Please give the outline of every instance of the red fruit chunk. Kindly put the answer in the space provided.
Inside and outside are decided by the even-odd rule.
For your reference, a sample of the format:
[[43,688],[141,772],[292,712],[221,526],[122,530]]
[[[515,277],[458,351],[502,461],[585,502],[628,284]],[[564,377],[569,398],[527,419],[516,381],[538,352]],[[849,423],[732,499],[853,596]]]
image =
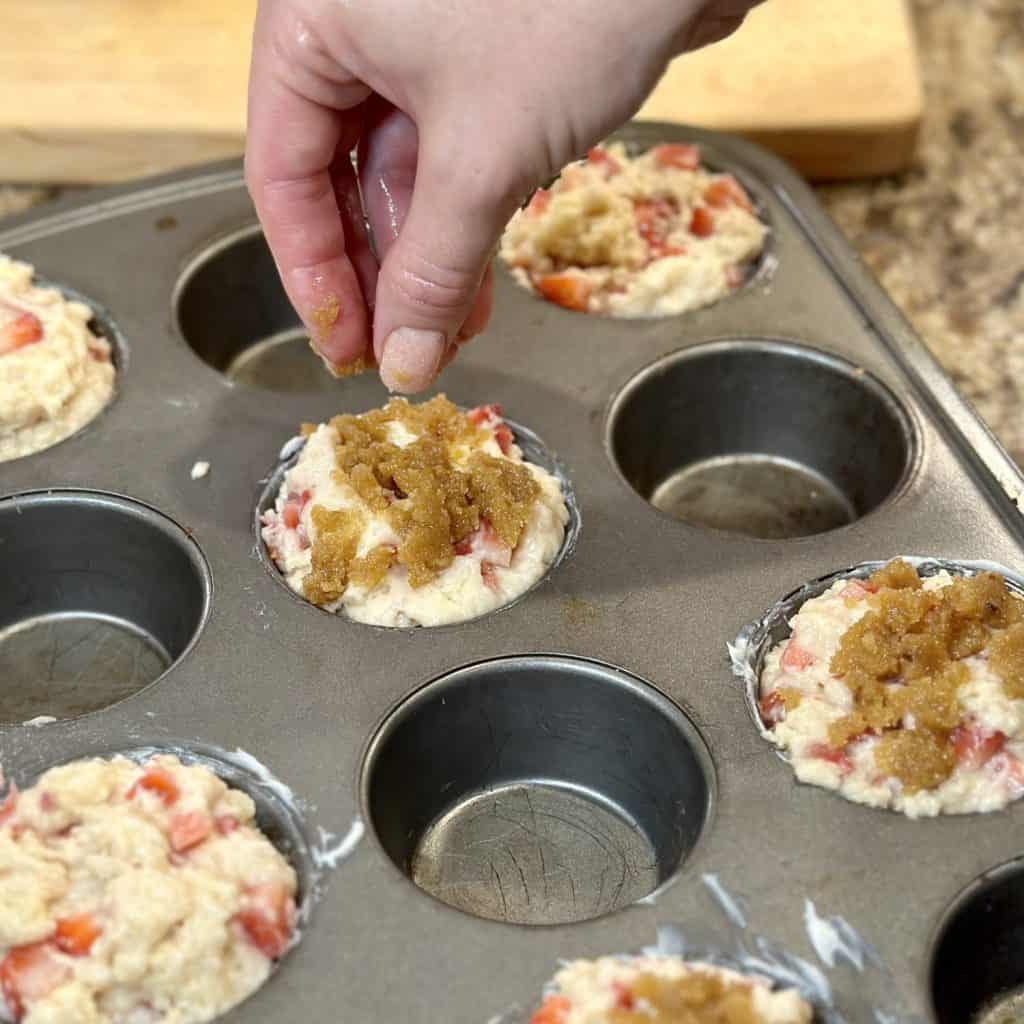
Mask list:
[[651,200],[635,200],[633,204],[637,229],[642,238],[651,246],[662,244],[678,211],[678,207],[672,198],[663,197]]
[[706,206],[696,206],[693,211],[689,228],[692,234],[698,237],[703,238],[709,237],[714,232],[714,218]]
[[504,455],[508,455],[514,440],[514,435],[506,423],[501,423],[494,429],[495,439]]
[[823,760],[836,765],[839,769],[841,775],[846,776],[854,770],[854,765],[843,749],[831,747],[825,744],[814,744],[808,748],[809,756]]
[[618,981],[613,981],[612,986],[616,994],[616,1007],[622,1009],[629,1010],[634,1008],[635,1002],[632,992],[626,985]]
[[528,209],[530,213],[539,216],[545,212],[551,201],[551,194],[547,189],[539,188],[533,194],[528,204]]
[[571,1009],[571,1003],[566,997],[559,995],[549,995],[543,1002],[539,1008],[531,1017],[529,1024],[565,1024]]
[[239,820],[233,816],[226,815],[215,818],[215,826],[218,833],[222,835],[227,835],[237,830],[240,826]]
[[18,310],[6,305],[4,309],[14,313],[13,317],[0,324],[0,355],[5,355],[42,340],[44,335],[42,323],[34,314]]
[[786,716],[786,709],[784,700],[778,690],[774,691],[761,697],[758,703],[760,715],[764,723],[770,727],[784,720]]
[[781,667],[789,671],[798,670],[804,670],[814,663],[814,658],[812,654],[799,646],[795,638],[791,638],[782,654],[781,661]]
[[73,956],[85,956],[103,931],[91,913],[83,913],[69,917],[60,919],[56,923],[55,941],[58,948],[63,952]]
[[11,782],[7,792],[0,804],[0,827],[13,815],[16,809],[18,800],[19,793],[16,784]]
[[493,563],[486,561],[481,561],[480,566],[481,576],[486,586],[496,592],[500,592],[500,585],[497,576],[496,569]]
[[567,273],[558,273],[541,276],[536,282],[536,286],[541,295],[547,300],[568,309],[579,311],[585,311],[592,289],[588,281],[576,275]]
[[697,169],[700,165],[701,159],[701,153],[698,146],[685,144],[664,144],[656,147],[652,150],[653,157],[660,166],[689,170]]
[[956,727],[950,735],[950,741],[953,745],[958,762],[966,768],[975,769],[982,767],[1004,748],[1007,738],[1001,731],[988,732],[975,723],[966,723]]
[[727,287],[733,289],[737,288],[744,282],[746,275],[742,268],[734,264],[730,264],[723,269]]
[[0,988],[8,1008],[14,1016],[15,1021],[20,1021],[27,1010],[27,1003],[44,998],[70,977],[70,969],[57,960],[54,950],[47,941],[11,949],[0,964]]
[[141,790],[153,793],[158,796],[166,806],[172,806],[181,795],[178,786],[170,772],[165,768],[155,765],[146,768],[145,772],[133,785],[128,792],[128,799],[136,797]]
[[607,176],[609,177],[619,172],[621,168],[620,164],[604,149],[600,147],[595,147],[588,150],[587,157],[587,161],[592,165],[602,168]]
[[212,831],[213,824],[209,816],[201,812],[194,811],[176,815],[170,822],[169,831],[169,839],[172,850],[178,854],[196,846],[205,840]]
[[749,212],[753,212],[753,205],[746,191],[732,175],[723,175],[710,183],[706,189],[704,195],[705,202],[712,207],[720,208],[735,205]]
[[279,883],[266,883],[248,888],[245,893],[245,907],[235,916],[250,944],[272,960],[280,957],[287,949],[295,919],[295,905],[286,887]]
[[477,425],[481,425],[492,420],[501,420],[503,413],[502,405],[495,403],[490,403],[473,408],[467,412],[467,418],[473,423]]

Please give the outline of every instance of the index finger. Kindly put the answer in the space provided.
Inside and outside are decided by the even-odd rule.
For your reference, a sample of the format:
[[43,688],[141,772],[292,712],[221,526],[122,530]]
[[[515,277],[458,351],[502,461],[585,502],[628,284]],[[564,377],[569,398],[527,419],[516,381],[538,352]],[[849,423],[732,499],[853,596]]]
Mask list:
[[347,152],[358,134],[358,110],[350,117],[306,99],[265,68],[258,53],[254,57],[249,103],[246,155],[246,181],[287,294],[311,336],[313,346],[334,373],[366,354],[370,343],[369,318],[356,272],[347,254],[345,234],[331,176],[331,166],[337,151]]

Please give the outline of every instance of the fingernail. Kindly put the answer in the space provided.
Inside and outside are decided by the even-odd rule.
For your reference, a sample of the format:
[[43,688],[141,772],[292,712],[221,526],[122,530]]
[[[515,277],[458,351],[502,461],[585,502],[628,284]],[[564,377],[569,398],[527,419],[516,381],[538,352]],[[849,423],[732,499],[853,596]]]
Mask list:
[[380,376],[389,391],[401,393],[415,393],[428,387],[437,374],[447,346],[445,337],[441,332],[402,327],[395,330],[389,335],[384,345],[380,366]]

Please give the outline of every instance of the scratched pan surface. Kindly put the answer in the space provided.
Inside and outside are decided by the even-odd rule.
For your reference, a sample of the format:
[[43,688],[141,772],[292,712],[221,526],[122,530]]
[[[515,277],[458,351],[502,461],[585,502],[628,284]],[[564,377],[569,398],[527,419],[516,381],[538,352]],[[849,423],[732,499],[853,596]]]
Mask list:
[[[87,754],[168,746],[212,757],[243,748],[290,786],[301,802],[297,820],[278,824],[310,885],[308,849],[320,826],[341,834],[357,816],[369,822],[366,838],[322,883],[301,943],[260,993],[225,1019],[233,1021],[344,1020],[480,1022],[527,1011],[561,958],[640,950],[661,936],[695,951],[762,958],[828,982],[833,1014],[850,1021],[931,1019],[929,976],[932,936],[962,888],[1020,852],[1024,805],[988,816],[913,822],[801,786],[755,730],[725,649],[738,630],[799,584],[852,564],[907,553],[1021,566],[1020,476],[829,224],[805,186],[774,159],[737,139],[648,124],[625,131],[640,146],[665,139],[701,141],[709,163],[740,175],[770,226],[769,255],[748,284],[714,307],[685,316],[628,322],[578,315],[533,299],[499,269],[493,324],[444,375],[443,390],[462,405],[498,401],[555,452],[574,484],[582,525],[576,548],[525,601],[474,622],[439,630],[381,631],[329,616],[297,600],[270,571],[257,546],[253,520],[282,446],[302,421],[378,406],[386,397],[375,378],[332,382],[304,350],[258,234],[237,164],[172,177],[9,223],[0,234],[0,247],[97,305],[99,323],[120,340],[117,401],[83,433],[44,453],[0,466],[0,541],[5,547],[4,597],[0,597],[0,752],[7,772],[24,783],[45,766]],[[821,962],[830,923],[835,914],[873,947],[862,967]],[[17,723],[47,713],[64,720],[33,728]],[[195,461],[211,463],[206,479],[189,479]],[[823,921],[808,932],[807,899]]]

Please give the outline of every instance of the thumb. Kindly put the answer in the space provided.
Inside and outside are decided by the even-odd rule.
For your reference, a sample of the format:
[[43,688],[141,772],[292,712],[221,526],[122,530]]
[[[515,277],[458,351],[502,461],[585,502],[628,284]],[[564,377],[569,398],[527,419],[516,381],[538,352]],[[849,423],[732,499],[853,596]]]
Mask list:
[[473,167],[455,145],[439,154],[422,136],[409,212],[382,264],[378,278],[374,322],[374,346],[383,382],[392,392],[415,393],[428,387],[441,367],[445,354],[472,310],[487,264],[505,225],[517,205],[517,195],[508,178],[491,175],[483,164]]

